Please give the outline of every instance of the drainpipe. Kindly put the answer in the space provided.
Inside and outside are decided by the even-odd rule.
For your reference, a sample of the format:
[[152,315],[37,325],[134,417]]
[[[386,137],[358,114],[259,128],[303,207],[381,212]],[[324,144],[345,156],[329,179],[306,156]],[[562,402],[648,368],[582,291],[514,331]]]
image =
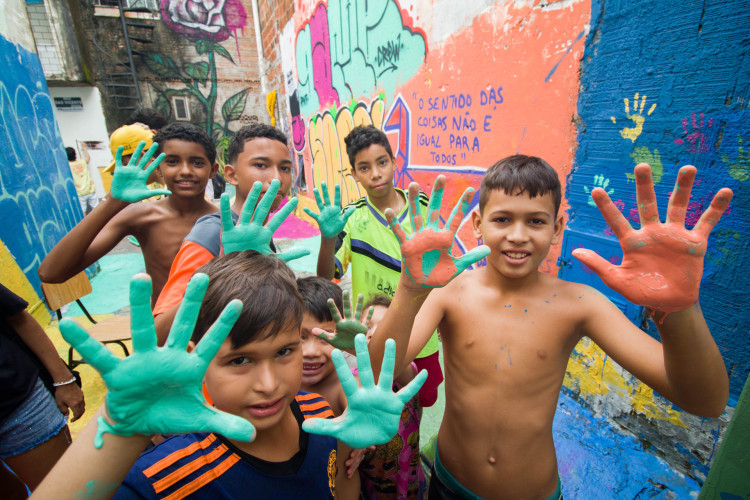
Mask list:
[[258,5],[257,0],[252,0],[252,4],[253,16],[257,50],[258,54],[258,61],[261,84],[261,89],[264,96],[266,96],[268,92],[268,87],[265,66],[266,66],[263,53],[261,30],[260,26]]

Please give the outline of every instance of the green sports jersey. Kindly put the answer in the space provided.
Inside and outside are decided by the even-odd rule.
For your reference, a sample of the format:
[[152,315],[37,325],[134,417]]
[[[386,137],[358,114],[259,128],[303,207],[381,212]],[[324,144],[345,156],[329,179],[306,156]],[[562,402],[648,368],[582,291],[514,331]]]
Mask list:
[[[354,207],[354,212],[349,218],[343,230],[338,236],[335,248],[335,277],[340,278],[345,274],[349,266],[352,265],[352,296],[363,294],[366,302],[374,294],[383,294],[393,298],[401,271],[401,256],[399,242],[391,230],[384,215],[368,201],[366,196],[344,207]],[[408,213],[408,203],[396,217],[406,233],[411,236],[413,229]],[[433,335],[418,357],[424,357],[437,351],[439,347],[437,336]],[[420,191],[419,208],[425,221],[427,216],[428,196]],[[394,188],[400,193],[406,198],[406,194],[402,189]]]

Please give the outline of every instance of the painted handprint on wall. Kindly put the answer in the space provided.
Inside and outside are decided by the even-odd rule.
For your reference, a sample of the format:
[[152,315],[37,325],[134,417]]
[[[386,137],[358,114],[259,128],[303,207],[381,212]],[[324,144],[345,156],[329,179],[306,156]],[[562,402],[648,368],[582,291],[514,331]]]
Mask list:
[[692,127],[692,131],[688,131],[688,118],[682,118],[683,138],[674,139],[674,143],[680,145],[684,145],[686,151],[694,153],[704,153],[708,151],[709,147],[708,139],[709,137],[708,133],[713,124],[713,118],[708,119],[704,130],[704,114],[701,112],[696,121],[696,113],[692,111],[691,115]]
[[[640,96],[637,92],[634,94],[632,115],[630,109],[630,103],[628,98],[623,99],[625,109],[626,117],[634,123],[635,127],[625,127],[619,132],[624,139],[630,139],[633,143],[639,137],[642,132],[645,120],[645,116],[643,114],[647,99],[646,95]],[[657,106],[654,102],[647,111],[647,115],[651,115]],[[612,122],[616,124],[616,119],[613,115],[611,118]]]
[[[636,165],[640,163],[646,163],[651,166],[653,181],[654,185],[660,183],[663,173],[663,166],[658,149],[654,149],[652,153],[647,146],[640,146],[634,148],[630,155],[631,158]],[[630,180],[634,180],[635,178],[634,174],[625,172],[626,177]]]
[[598,187],[604,189],[607,194],[611,196],[614,192],[614,189],[608,189],[610,182],[610,180],[602,175],[594,175],[594,185],[592,189],[586,186],[583,187],[584,191],[589,195],[588,200],[588,205],[596,207],[596,203],[595,203],[591,194],[591,190]]
[[722,160],[727,166],[730,176],[736,180],[743,182],[750,179],[750,151],[746,151],[743,147],[743,142],[741,137],[738,137],[738,152],[736,158],[731,161],[727,154],[722,155]]

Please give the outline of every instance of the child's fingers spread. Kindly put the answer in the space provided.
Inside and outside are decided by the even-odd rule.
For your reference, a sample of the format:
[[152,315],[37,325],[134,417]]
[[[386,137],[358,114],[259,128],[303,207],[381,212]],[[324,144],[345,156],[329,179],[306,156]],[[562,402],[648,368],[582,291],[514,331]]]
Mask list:
[[336,184],[335,187],[334,198],[334,202],[335,206],[340,207],[341,205],[341,189],[339,184]]
[[319,223],[319,220],[318,217],[320,215],[314,212],[310,209],[306,207],[303,207],[303,211],[309,216],[317,222]]
[[385,210],[385,214],[387,221],[392,231],[401,245],[406,242],[406,234],[398,221],[396,220],[394,212],[390,208]]
[[326,206],[330,206],[331,204],[330,199],[330,195],[328,190],[327,185],[325,182],[321,182],[321,193]]
[[367,324],[369,325],[370,322],[374,313],[375,308],[373,307],[375,306],[370,306],[368,311],[367,318]]
[[259,224],[263,224],[269,212],[280,186],[280,182],[276,179],[274,179],[258,204],[253,217],[253,220]]
[[140,141],[138,145],[131,156],[128,166],[137,166],[139,163],[140,156],[146,144],[145,141]]
[[345,209],[342,214],[344,224],[348,219],[355,211],[355,207],[351,206],[346,209]]
[[669,200],[666,222],[673,223],[684,224],[686,212],[690,198],[691,190],[696,173],[695,167],[691,166],[684,166],[679,170],[673,193]]
[[[152,145],[140,159],[138,163],[138,169],[143,170],[148,164],[148,163],[156,152],[158,148],[158,143],[152,143]],[[160,162],[162,159],[157,160]],[[158,166],[158,163],[155,164]]]
[[592,197],[605,220],[615,234],[618,240],[622,241],[626,236],[628,232],[632,231],[631,225],[616,206],[612,202],[605,190],[600,188],[594,188],[591,193]]
[[474,191],[474,188],[467,188],[459,201],[455,205],[446,221],[445,226],[448,229],[454,234],[456,233],[467,210],[468,210],[468,206]]
[[255,439],[256,431],[254,427],[250,422],[243,418],[238,416],[211,410],[207,408],[205,409],[211,412],[205,418],[205,423],[201,424],[202,429],[196,429],[205,432],[214,432],[233,440],[247,442],[251,442]]
[[124,151],[124,147],[122,146],[118,146],[115,156],[116,161],[116,165],[122,166],[122,154]]
[[333,334],[319,328],[313,328],[311,331],[313,335],[314,335],[318,338],[330,343],[330,342],[334,336]]
[[314,418],[303,421],[302,427],[306,432],[321,435],[326,435],[336,437],[340,425],[339,423],[329,419],[317,418]]
[[147,166],[145,176],[148,178],[151,174],[161,163],[166,156],[164,153],[161,153],[156,159]]
[[[319,211],[322,211],[325,207],[325,205],[321,197],[320,189],[318,188],[314,188],[313,191]],[[326,183],[321,183],[321,189],[325,184]]]
[[386,340],[384,354],[378,384],[381,390],[390,391],[392,386],[394,369],[395,365],[396,345],[394,340],[390,338]]
[[304,257],[310,254],[310,250],[305,248],[299,247],[293,247],[288,250],[284,252],[276,255],[285,262],[289,262],[289,261]]
[[186,348],[194,329],[202,302],[209,283],[209,279],[207,275],[202,273],[198,273],[191,277],[171,328],[168,336],[167,343],[168,347],[182,350]]
[[130,282],[131,331],[132,337],[133,347],[135,351],[144,351],[152,349],[156,347],[156,337],[154,323],[154,319],[151,310],[151,299],[152,289],[151,278],[147,274],[139,273],[134,276]]
[[445,175],[438,175],[435,180],[432,190],[428,207],[428,217],[432,218],[433,211],[439,214],[441,210],[442,200],[444,191],[445,181]]
[[606,278],[610,277],[611,272],[616,266],[600,256],[593,251],[587,249],[577,248],[572,251],[572,255],[596,273],[603,281],[607,282]]
[[475,248],[458,258],[454,258],[454,263],[459,273],[464,271],[463,270],[486,257],[490,252],[490,248],[484,244]]
[[327,304],[332,315],[333,320],[336,324],[337,323],[341,321],[341,316],[336,305],[334,300],[329,298],[327,301]]
[[272,233],[275,233],[283,222],[288,218],[292,211],[294,211],[298,204],[299,200],[297,197],[293,197],[274,215],[268,225],[268,227]]
[[[641,226],[659,222],[659,216],[655,193],[653,185],[652,172],[649,164],[641,163],[635,167],[634,171],[636,182],[637,201]],[[597,191],[601,188],[597,188],[593,191]]]
[[216,354],[237,320],[242,310],[243,305],[240,300],[234,299],[224,308],[219,317],[209,329],[196,347],[195,353],[207,366]]
[[362,315],[362,314],[364,298],[363,294],[359,294],[358,293],[356,302],[355,307],[354,319],[358,320],[358,322]]
[[358,334],[355,338],[355,349],[360,381],[363,387],[372,387],[375,385],[371,366],[371,362],[367,346],[366,336],[363,334]]
[[343,293],[343,305],[344,311],[343,309],[344,317],[347,318],[351,318],[351,306],[350,293],[347,289]]
[[[260,193],[262,191],[263,185],[260,181],[255,181],[253,186],[242,208],[239,221],[239,225],[247,225],[251,222]],[[260,222],[262,225],[265,216]]]
[[401,402],[405,404],[412,398],[416,395],[426,381],[428,374],[427,370],[422,369],[417,375],[411,382],[404,387],[396,394]]
[[693,230],[700,234],[707,239],[713,229],[720,219],[730,202],[733,196],[732,190],[728,188],[722,188],[714,197],[708,209],[704,212],[695,226]]
[[104,376],[115,368],[121,360],[111,352],[100,343],[89,336],[85,330],[73,320],[69,318],[63,318],[58,325],[62,336],[81,356],[86,362]]
[[416,182],[412,182],[409,186],[407,200],[409,216],[413,231],[416,232],[422,228],[422,217],[421,212],[418,207],[419,190],[419,186]]
[[165,189],[153,189],[148,191],[149,194],[148,197],[163,195],[161,196],[168,196],[172,194],[173,193],[169,190]]
[[[359,390],[359,387],[356,380],[343,356],[343,355],[339,349],[335,349],[331,355],[337,374],[343,390],[348,399]],[[360,378],[362,375],[362,370],[360,367]],[[372,378],[372,373],[370,373],[370,378]]]
[[234,229],[234,224],[232,220],[231,214],[230,201],[231,196],[227,193],[222,193],[220,200],[220,214],[223,232],[228,232]]

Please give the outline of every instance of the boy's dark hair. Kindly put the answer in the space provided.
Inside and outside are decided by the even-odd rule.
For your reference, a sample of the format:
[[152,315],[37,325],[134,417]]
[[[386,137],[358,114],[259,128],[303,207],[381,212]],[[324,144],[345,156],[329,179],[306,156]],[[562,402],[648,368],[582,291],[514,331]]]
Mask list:
[[525,193],[532,198],[546,194],[551,192],[555,206],[555,216],[557,215],[561,202],[561,185],[557,172],[544,160],[538,157],[522,155],[512,155],[497,162],[486,171],[481,182],[479,203],[480,213],[482,213],[492,191],[497,190],[503,190],[506,194],[514,196]]
[[229,165],[234,165],[237,159],[244,150],[246,142],[256,138],[266,138],[279,141],[288,147],[288,139],[286,135],[278,129],[269,125],[260,123],[257,123],[245,126],[238,130],[232,137],[227,148],[226,157]]
[[373,144],[378,144],[384,147],[392,161],[393,159],[393,153],[386,134],[381,130],[372,125],[362,126],[361,125],[352,129],[344,139],[346,146],[346,150],[353,172],[355,169],[355,161],[357,153]]
[[142,123],[146,125],[151,129],[157,131],[164,127],[169,123],[168,120],[154,109],[150,108],[139,108],[131,113],[124,125],[128,125],[136,123]]
[[202,128],[191,123],[177,122],[168,125],[159,130],[153,137],[153,141],[159,144],[157,154],[161,153],[165,142],[172,139],[182,140],[188,142],[193,142],[202,146],[209,162],[213,165],[216,160],[216,147],[214,142]]
[[384,294],[380,293],[372,296],[366,302],[363,307],[363,311],[367,311],[369,307],[380,306],[388,308],[391,303],[391,298]]
[[65,148],[67,156],[69,162],[75,161],[77,158],[76,150],[71,147],[67,147]]
[[334,283],[324,278],[316,276],[310,276],[297,279],[297,287],[302,298],[305,311],[321,322],[332,321],[333,318],[327,303],[328,299],[333,299],[340,312],[343,310],[343,304],[342,291],[340,287]]
[[195,271],[209,275],[209,283],[191,340],[197,344],[229,302],[234,299],[243,301],[243,309],[238,319],[228,336],[233,348],[275,336],[282,328],[300,328],[304,309],[302,299],[297,289],[294,274],[282,260],[272,255],[267,256],[251,250],[235,252],[215,259]]

